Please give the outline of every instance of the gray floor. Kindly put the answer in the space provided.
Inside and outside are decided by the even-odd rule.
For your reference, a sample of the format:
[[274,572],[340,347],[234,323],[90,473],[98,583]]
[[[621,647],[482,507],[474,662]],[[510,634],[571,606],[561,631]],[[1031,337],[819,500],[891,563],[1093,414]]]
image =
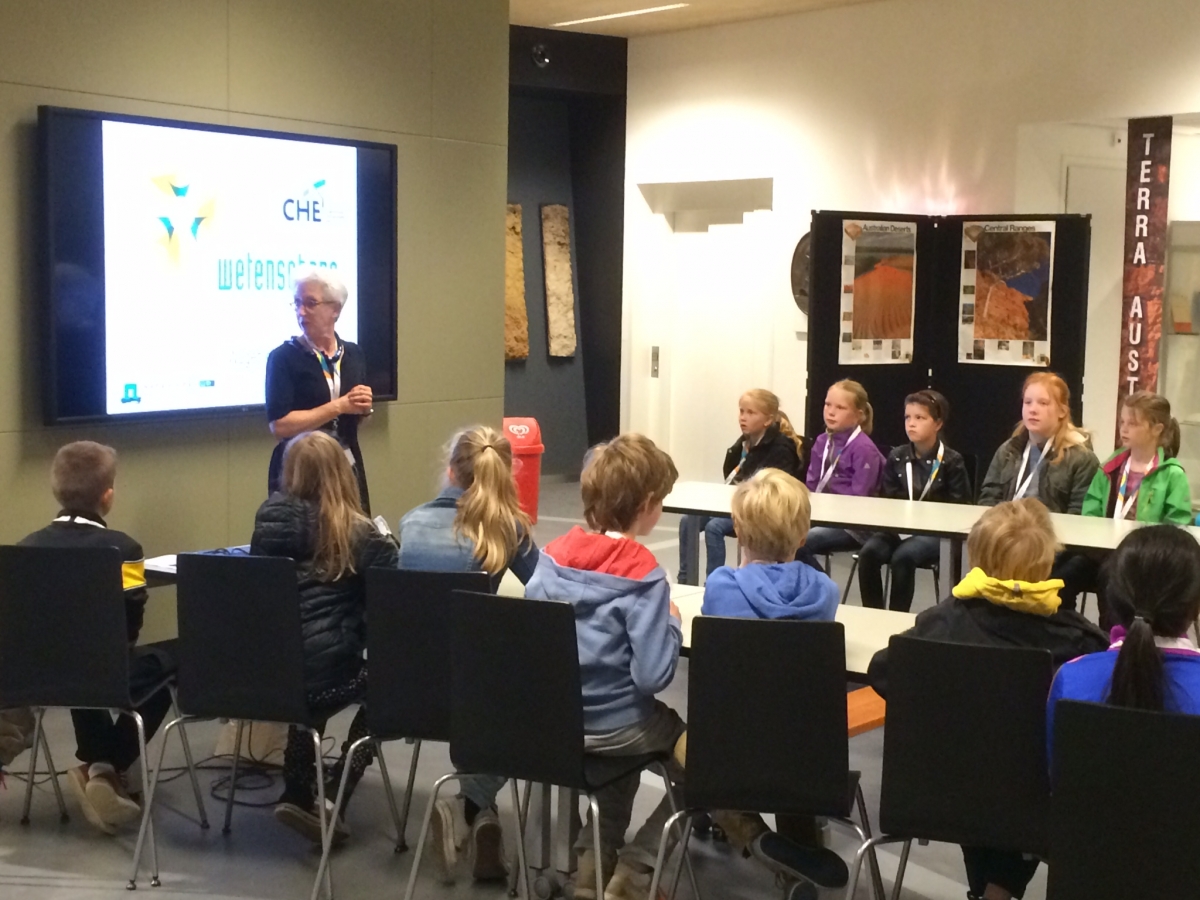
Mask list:
[[[297,836],[274,823],[269,808],[238,808],[231,836],[220,832],[221,805],[209,796],[206,809],[215,826],[205,833],[196,824],[194,804],[185,778],[163,785],[157,822],[163,887],[152,889],[144,876],[138,890],[166,900],[193,897],[261,898],[268,900],[308,896],[318,856]],[[71,822],[60,825],[48,782],[36,788],[31,825],[18,825],[24,782],[10,775],[5,790],[0,791],[0,896],[8,900],[70,900],[123,896],[136,833],[128,830],[111,839],[91,830],[67,793]],[[394,837],[377,767],[369,771],[348,813],[353,839],[334,856],[335,890],[342,898],[401,896],[414,853],[393,854]],[[734,858],[726,846],[699,842],[696,846],[696,865],[706,897],[746,900],[781,896],[770,876],[750,861]],[[958,848],[939,844],[914,848],[902,896],[911,900],[961,900],[967,893]],[[581,516],[577,484],[545,484],[536,538],[541,545],[569,529]],[[851,767],[862,770],[864,790],[873,819],[878,806],[882,730],[851,740]],[[408,836],[414,846],[430,783],[450,766],[445,746],[431,744],[422,751]],[[474,885],[464,876],[452,887],[437,883],[427,862],[418,885],[420,897],[499,898],[507,896],[502,886]],[[667,515],[646,541],[673,579],[678,566],[677,517]],[[57,711],[47,716],[51,742],[59,768],[72,764],[73,739],[67,714]],[[400,792],[411,755],[410,746],[395,743],[385,748],[390,770]],[[662,699],[686,715],[687,660],[682,660],[674,683]],[[199,758],[213,751],[218,726],[200,724],[190,732]],[[634,815],[635,823],[656,804],[662,790],[647,776]],[[920,572],[914,612],[934,603],[932,579]],[[881,869],[889,892],[898,857],[886,848],[880,852]],[[1026,897],[1044,900],[1045,870],[1043,866]],[[265,804],[277,797],[278,785],[246,797]],[[851,841],[835,828],[832,848],[848,854]],[[222,763],[201,773],[202,788],[225,772]],[[166,764],[182,765],[182,756],[173,737]],[[330,733],[342,736],[349,717],[334,719]],[[869,887],[862,883],[856,899],[870,897]],[[848,570],[844,564],[834,574],[843,584]],[[502,797],[501,816],[508,817],[507,793]],[[685,879],[679,896],[690,895]],[[23,757],[12,768],[21,772]]]

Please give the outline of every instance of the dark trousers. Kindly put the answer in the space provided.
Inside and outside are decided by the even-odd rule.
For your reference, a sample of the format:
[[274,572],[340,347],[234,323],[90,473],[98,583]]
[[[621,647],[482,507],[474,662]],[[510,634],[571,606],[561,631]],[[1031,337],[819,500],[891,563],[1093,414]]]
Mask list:
[[831,553],[858,550],[863,542],[853,534],[845,529],[816,526],[809,531],[804,547],[814,556],[818,557]]
[[859,553],[858,574],[863,607],[884,608],[882,569],[887,564],[891,572],[890,609],[909,612],[915,589],[915,572],[917,568],[929,567],[938,562],[940,551],[940,539],[930,536],[914,536],[904,539],[893,533],[876,533],[864,544]]
[[993,884],[1006,890],[1016,898],[1022,898],[1039,864],[1036,858],[1030,859],[1017,852],[964,846],[962,850],[970,891],[975,897],[982,897],[988,884]]
[[1056,556],[1051,575],[1051,579],[1062,579],[1065,583],[1059,594],[1062,601],[1061,608],[1073,610],[1077,609],[1078,596],[1083,593],[1097,592],[1099,588],[1100,562],[1095,558],[1081,552],[1063,551]]
[[[312,737],[306,730],[291,726],[289,732],[284,761],[285,790],[280,802],[294,804],[304,809],[313,809],[317,795],[315,753]],[[323,736],[327,726],[328,717],[350,703],[361,702],[366,690],[367,672],[365,662],[357,674],[348,681],[329,689],[308,694],[307,702],[317,719],[315,723],[318,732]],[[327,799],[333,801],[346,763],[346,755],[352,743],[368,734],[365,705],[360,705],[351,723],[346,740],[342,745],[340,759],[326,770],[325,787]],[[368,741],[354,755],[343,801],[343,809],[361,778],[375,757],[375,745]]]
[[[132,717],[122,714],[115,717],[107,710],[88,709],[71,711],[77,744],[76,756],[83,763],[110,763],[117,772],[124,772],[138,759],[140,751],[136,724]],[[175,640],[133,648],[130,655],[130,696],[138,705],[135,710],[143,719],[146,742],[150,740],[161,724],[171,706],[171,696],[164,683],[173,677],[175,670]]]

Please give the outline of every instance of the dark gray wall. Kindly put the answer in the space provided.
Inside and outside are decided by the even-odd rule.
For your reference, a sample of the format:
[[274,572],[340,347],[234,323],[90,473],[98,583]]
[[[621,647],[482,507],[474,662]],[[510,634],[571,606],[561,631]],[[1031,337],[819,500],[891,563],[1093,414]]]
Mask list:
[[[568,100],[512,95],[509,104],[508,202],[522,205],[525,284],[529,326],[530,356],[525,360],[505,362],[505,416],[533,416],[539,420],[546,449],[542,466],[543,474],[577,477],[588,441],[584,380],[582,320],[580,313],[579,262],[575,248],[576,218],[572,186],[571,125]],[[565,204],[571,211],[572,256],[576,304],[577,351],[571,358],[550,358],[548,352],[540,208],[547,204]]]

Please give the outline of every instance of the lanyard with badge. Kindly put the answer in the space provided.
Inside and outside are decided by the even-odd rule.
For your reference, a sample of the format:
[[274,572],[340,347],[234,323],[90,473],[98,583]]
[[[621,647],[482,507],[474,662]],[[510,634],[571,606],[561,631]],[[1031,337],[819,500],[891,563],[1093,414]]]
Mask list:
[[816,488],[816,493],[822,493],[828,484],[841,458],[849,447],[862,432],[861,425],[856,427],[830,464],[828,459],[833,441],[832,435],[827,435],[827,440],[823,450],[821,465],[822,475]]
[[[1115,502],[1114,511],[1114,520],[1124,520],[1130,510],[1136,508],[1137,499],[1140,492],[1140,488],[1127,498],[1128,480],[1132,459],[1130,455],[1123,468],[1118,488],[1118,496]],[[1154,469],[1156,460],[1152,462],[1143,475],[1143,479]]]
[[737,465],[732,470],[725,480],[725,484],[731,484],[737,476],[747,457],[749,448],[748,442],[743,440],[741,456]]
[[[939,441],[936,458],[933,462],[929,477],[919,497],[915,499],[922,502],[928,494],[942,466],[944,455],[944,443]],[[914,500],[913,465],[911,459],[906,464],[907,484],[909,501]]]
[[1042,454],[1037,464],[1033,467],[1028,476],[1023,478],[1029,459],[1033,442],[1031,437],[1025,448],[1017,475],[1016,482],[1017,487],[1012,500],[1017,500],[1023,498],[1040,466],[1049,457],[1053,443],[1053,438],[1048,440],[1042,450]]
[[[341,393],[341,366],[345,351],[345,345],[339,342],[337,349],[332,356],[327,356],[310,341],[304,335],[299,341],[315,355],[319,363],[328,386],[331,401],[337,400]],[[356,464],[352,450],[343,443],[343,448],[347,459],[353,468]],[[337,424],[339,420],[335,417],[331,422],[333,434],[337,437],[338,431]]]

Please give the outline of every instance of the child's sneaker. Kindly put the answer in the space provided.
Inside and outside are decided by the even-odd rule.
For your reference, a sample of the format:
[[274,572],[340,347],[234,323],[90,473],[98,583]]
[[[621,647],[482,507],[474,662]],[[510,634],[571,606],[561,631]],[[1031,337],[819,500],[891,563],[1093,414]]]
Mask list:
[[100,831],[108,835],[116,834],[116,828],[103,820],[88,797],[86,789],[88,781],[88,764],[83,764],[68,770],[68,783],[79,804],[81,810],[86,820]]
[[[596,866],[595,855],[592,850],[583,850],[578,854],[573,893],[573,900],[597,900],[596,885]],[[606,877],[601,883],[607,883]]]
[[497,812],[493,809],[484,809],[478,813],[471,827],[471,837],[473,864],[472,874],[475,881],[494,881],[507,879],[509,868],[504,856],[502,831]]
[[141,816],[141,807],[129,797],[121,780],[111,765],[104,763],[94,763],[89,766],[84,791],[92,808],[104,823],[114,828],[136,820]]
[[[300,804],[283,800],[274,808],[274,816],[277,821],[299,833],[318,846],[322,845],[321,821],[316,811],[315,801],[306,808]],[[345,842],[350,833],[342,815],[338,815],[335,820],[331,846],[339,846]],[[325,802],[327,819],[333,815],[334,804],[328,798]]]
[[750,846],[751,856],[774,872],[796,880],[809,880],[824,888],[837,888],[845,886],[849,878],[849,871],[845,862],[835,853],[829,850],[801,846],[774,832],[767,832],[754,839]]
[[[649,890],[653,874],[652,870],[640,870],[623,861],[618,861],[611,878],[607,883],[604,894],[604,900],[649,900]],[[665,894],[660,885],[657,900],[664,900]]]
[[457,863],[458,849],[464,845],[471,832],[471,828],[466,822],[464,801],[460,796],[450,800],[439,800],[435,806],[432,819],[430,837],[438,864],[440,880],[445,884],[453,884],[455,879],[454,869]]

